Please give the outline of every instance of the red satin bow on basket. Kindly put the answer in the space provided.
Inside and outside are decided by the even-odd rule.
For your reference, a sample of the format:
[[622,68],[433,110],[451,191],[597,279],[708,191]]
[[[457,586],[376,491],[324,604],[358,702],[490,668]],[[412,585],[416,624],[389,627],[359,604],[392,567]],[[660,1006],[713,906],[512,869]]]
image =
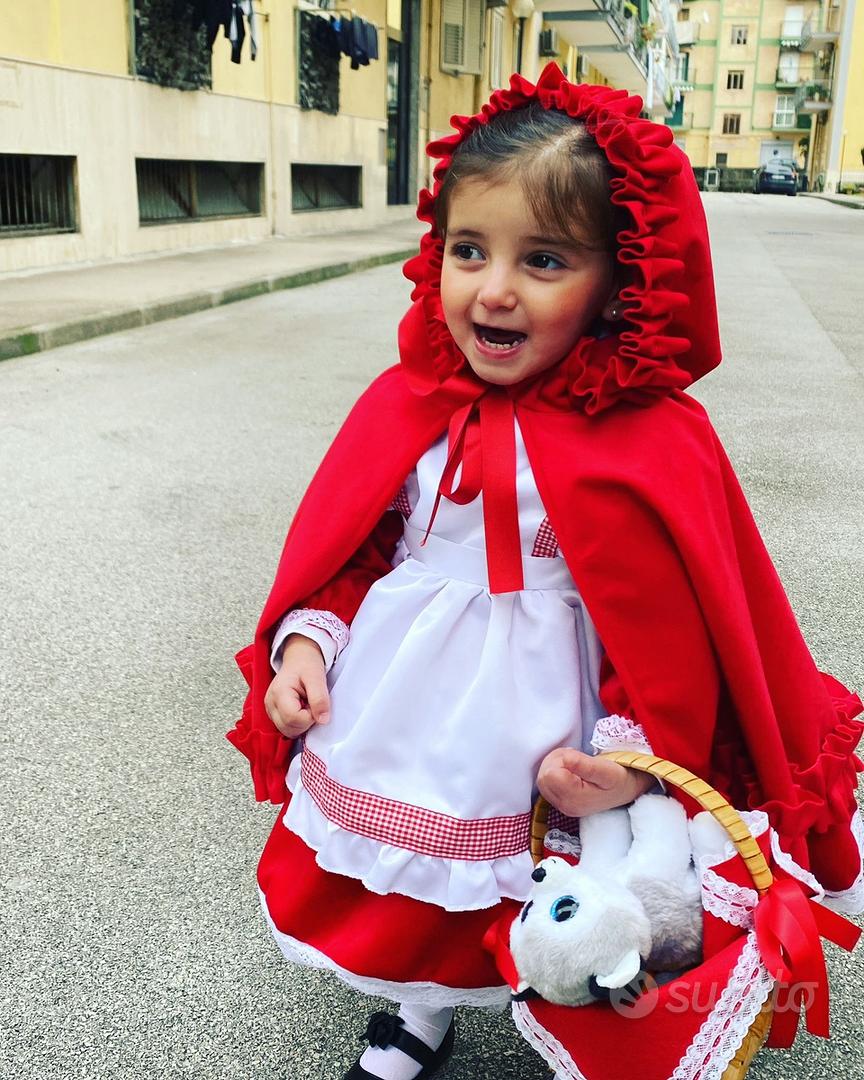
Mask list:
[[804,1006],[806,1027],[811,1034],[827,1038],[829,1034],[829,1001],[827,972],[820,937],[825,937],[847,951],[852,951],[862,931],[849,921],[806,896],[805,887],[794,878],[775,879],[754,910],[754,926],[760,952],[765,965],[777,981],[774,1011],[768,1045],[777,1048],[791,1047],[796,1036],[800,1012]]
[[[520,591],[524,584],[516,486],[515,412],[512,397],[498,387],[490,387],[476,400],[456,410],[450,420],[448,436],[448,454],[423,542],[429,536],[442,496],[460,505],[470,503],[482,492],[487,565],[490,591],[496,593]],[[460,463],[461,471],[458,484],[453,486]]]

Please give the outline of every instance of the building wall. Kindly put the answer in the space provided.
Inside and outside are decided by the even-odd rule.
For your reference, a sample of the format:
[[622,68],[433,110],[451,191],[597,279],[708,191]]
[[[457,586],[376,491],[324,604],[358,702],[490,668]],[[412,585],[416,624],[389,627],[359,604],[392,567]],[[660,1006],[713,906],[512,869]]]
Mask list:
[[[379,60],[352,71],[348,57],[341,58],[339,116],[299,109],[296,89],[295,8],[275,0],[256,1],[260,50],[253,64],[247,35],[241,65],[231,64],[229,44],[220,33],[213,46],[212,90],[182,91],[156,86],[130,75],[129,4],[124,0],[34,0],[8,8],[0,59],[0,153],[55,154],[75,156],[79,232],[53,235],[10,236],[0,239],[0,271],[185,249],[278,235],[321,233],[366,227],[412,213],[408,207],[387,206],[386,129],[386,0],[356,0],[356,13],[379,24]],[[261,216],[139,226],[135,169],[135,157],[264,162],[266,196]],[[290,165],[302,163],[359,164],[363,170],[364,208],[296,214],[291,212]]]
[[[687,81],[693,88],[685,93],[684,113],[688,118],[687,126],[676,133],[693,166],[715,165],[717,154],[726,154],[726,165],[731,168],[754,168],[759,164],[762,145],[771,143],[792,144],[795,158],[804,163],[799,150],[800,140],[808,137],[810,121],[806,119],[790,129],[774,127],[774,113],[780,94],[794,94],[794,90],[777,86],[777,72],[780,64],[781,34],[790,6],[783,0],[697,0],[686,5],[690,21],[699,24],[700,40],[690,48],[690,67]],[[724,134],[724,114],[737,114],[741,117],[739,134]],[[741,90],[726,89],[729,70],[744,71],[744,84]],[[806,78],[813,70],[813,54],[799,53],[799,74]],[[733,26],[747,26],[747,44],[732,44]],[[806,18],[812,4],[804,4]]]
[[864,0],[845,0],[841,10],[833,13],[832,25],[842,32],[837,51],[834,102],[820,147],[820,165],[825,177],[825,191],[836,191],[839,184],[864,184],[864,57]]

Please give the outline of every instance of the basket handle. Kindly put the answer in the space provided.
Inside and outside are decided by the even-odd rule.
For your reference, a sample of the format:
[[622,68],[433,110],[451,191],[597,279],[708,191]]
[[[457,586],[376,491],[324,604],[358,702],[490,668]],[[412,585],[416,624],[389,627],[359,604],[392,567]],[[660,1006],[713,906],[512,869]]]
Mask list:
[[[663,758],[631,751],[608,751],[599,755],[629,768],[648,773],[685,792],[714,817],[726,831],[744,861],[759,896],[763,895],[772,884],[773,876],[761,849],[738,812],[713,788],[691,772]],[[531,852],[535,865],[543,858],[543,847],[548,825],[550,806],[541,795],[534,806],[531,831]]]

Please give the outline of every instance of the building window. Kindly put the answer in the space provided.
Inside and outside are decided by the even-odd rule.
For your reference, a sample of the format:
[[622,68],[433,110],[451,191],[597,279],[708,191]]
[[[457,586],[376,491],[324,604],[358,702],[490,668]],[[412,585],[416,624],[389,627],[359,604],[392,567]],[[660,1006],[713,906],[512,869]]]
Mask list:
[[743,89],[744,83],[744,70],[731,70],[727,72],[727,89]]
[[726,167],[728,160],[728,153],[721,153],[717,152],[715,156],[715,167]]
[[136,159],[136,171],[140,224],[145,225],[212,218],[260,215],[262,202],[263,164],[257,163],[220,162],[146,159]]
[[76,231],[74,185],[74,157],[35,155],[0,154],[0,236],[27,233],[54,233]]
[[489,79],[491,88],[495,89],[503,87],[503,47],[504,25],[504,13],[502,9],[496,8],[491,10],[490,59],[490,68]]
[[740,114],[724,114],[723,121],[723,134],[740,134]]
[[441,44],[440,65],[443,70],[460,73],[481,74],[480,64],[485,6],[484,0],[442,0],[441,9]]
[[733,26],[731,30],[731,44],[747,44],[748,36],[748,27],[746,26]]
[[777,95],[773,125],[774,128],[795,128],[797,123],[795,105],[795,94],[791,95]]
[[682,7],[679,11],[677,17],[677,21],[689,21],[690,17],[690,7]]
[[676,76],[676,81],[686,82],[688,81],[690,53],[686,52],[680,52],[677,59]]
[[293,164],[291,168],[292,198],[292,212],[353,208],[359,208],[362,204],[362,166]]

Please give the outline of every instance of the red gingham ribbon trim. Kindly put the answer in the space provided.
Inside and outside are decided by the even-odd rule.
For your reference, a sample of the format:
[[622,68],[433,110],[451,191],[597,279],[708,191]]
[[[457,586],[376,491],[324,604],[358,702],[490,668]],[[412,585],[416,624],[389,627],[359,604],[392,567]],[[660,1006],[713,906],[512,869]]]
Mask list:
[[319,809],[327,818],[348,831],[391,845],[434,857],[470,861],[486,861],[522,854],[530,849],[531,812],[508,816],[473,819],[461,819],[342,785],[327,774],[325,763],[304,745],[302,756],[302,778],[304,786]]
[[403,486],[392,501],[390,508],[399,512],[406,518],[411,517],[412,509],[407,490],[405,486]]
[[557,556],[559,548],[557,537],[549,521],[548,515],[546,516],[539,527],[532,552],[532,556],[553,558]]

